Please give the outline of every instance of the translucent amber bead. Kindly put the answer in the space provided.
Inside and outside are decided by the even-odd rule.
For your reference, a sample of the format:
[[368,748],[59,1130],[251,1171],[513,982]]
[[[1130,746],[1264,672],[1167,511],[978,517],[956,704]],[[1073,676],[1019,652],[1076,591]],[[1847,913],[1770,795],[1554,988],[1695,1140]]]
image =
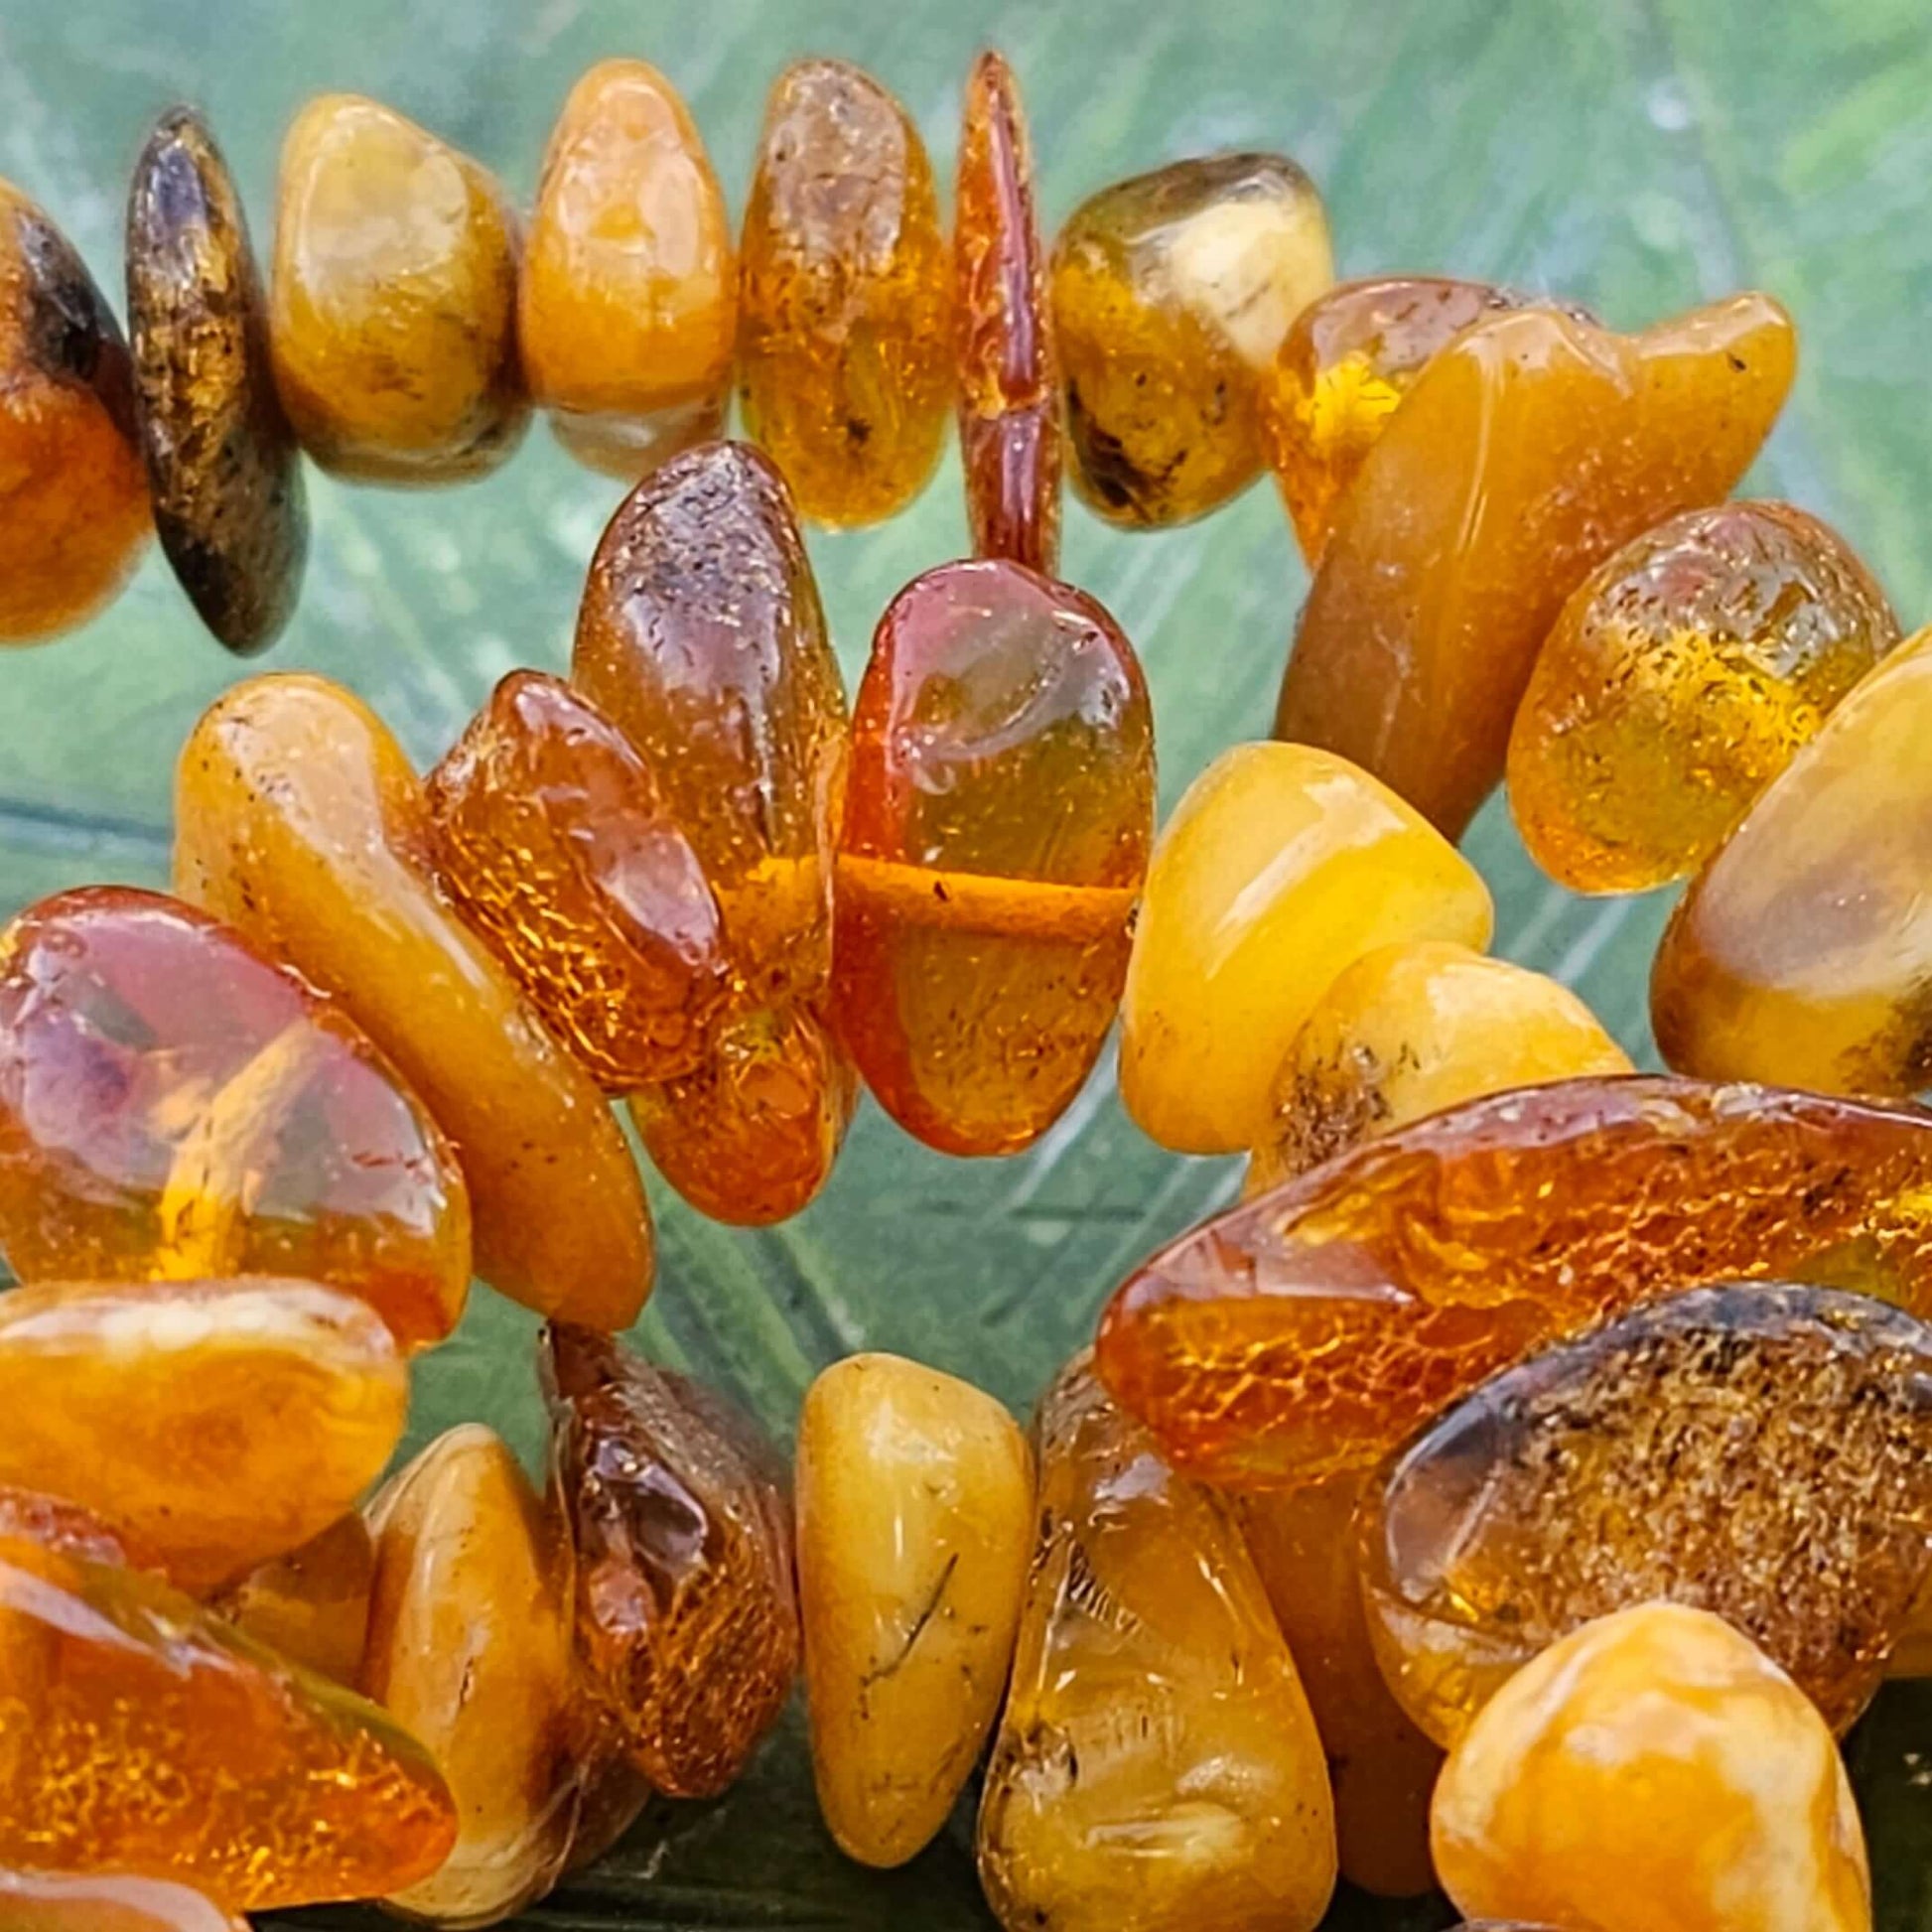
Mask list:
[[454,1150],[396,1072],[347,1016],[204,912],[159,895],[119,888],[81,888],[37,903],[0,930],[0,1246],[19,1278],[117,1281],[279,1274],[328,1283],[370,1302],[406,1349],[437,1341],[453,1330],[466,1303],[471,1269],[470,1201]]
[[1120,1062],[1121,1097],[1138,1125],[1165,1147],[1191,1153],[1231,1153],[1256,1146],[1269,1127],[1271,1079],[1313,1007],[1343,968],[1366,952],[1397,941],[1439,938],[1482,948],[1494,925],[1491,899],[1478,874],[1399,797],[1344,760],[1309,747],[1253,744],[1225,752],[1189,788],[1161,834],[1146,885],[1125,990]]
[[798,1563],[815,1780],[826,1824],[846,1854],[876,1867],[901,1865],[938,1834],[977,1761],[1005,1692],[1034,1537],[1034,1469],[1025,1438],[1001,1404],[964,1382],[892,1355],[866,1354],[836,1364],[813,1382],[800,1417],[797,1448]]
[[1154,834],[1153,717],[1137,657],[1116,623],[1093,599],[1007,560],[944,564],[912,581],[882,617],[856,706],[851,776],[838,870],[835,1010],[841,1035],[882,1106],[920,1141],[955,1155],[1008,1154],[1030,1145],[1057,1119],[1081,1088],[1110,1030],[1127,969],[1130,926]]
[[1630,1072],[1631,1062],[1577,995],[1544,975],[1440,940],[1382,947],[1345,967],[1311,1011],[1274,1079],[1270,1126],[1251,1157],[1246,1192],[1259,1192],[1370,1138],[1470,1099],[1560,1079]]
[[106,1566],[160,1570],[159,1559],[125,1531],[79,1505],[52,1495],[0,1484],[0,1541],[21,1538],[59,1553]]
[[1333,260],[1326,217],[1314,186],[1299,166],[1282,155],[1251,153],[1181,161],[1107,189],[1079,206],[1063,227],[1052,251],[1051,296],[1076,486],[1089,505],[1118,524],[1169,525],[1203,514],[1250,483],[1263,468],[1258,391],[1298,314],[1333,282]]
[[746,429],[778,464],[807,517],[832,525],[864,524],[889,516],[919,492],[938,459],[952,396],[951,268],[929,163],[917,130],[898,102],[870,76],[842,61],[797,61],[778,76],[768,99],[742,235],[738,371]]
[[1864,1844],[1853,1793],[1829,1730],[1808,1701],[1752,1644],[1713,1614],[1673,1604],[1652,1603],[1599,1619],[1544,1652],[1497,1695],[1451,1754],[1434,1798],[1433,1843],[1441,1881],[1465,1913],[1532,1917],[1608,1932],[1868,1932],[1871,1923]]
[[549,138],[518,297],[522,361],[535,401],[549,409],[560,441],[585,462],[633,480],[687,447],[720,434],[729,397],[737,314],[737,285],[731,232],[724,198],[700,135],[679,95],[662,73],[639,60],[610,60],[593,67],[575,85]]
[[374,1543],[362,1515],[351,1512],[300,1547],[261,1566],[215,1597],[210,1605],[252,1638],[291,1661],[343,1684],[357,1683],[365,1650],[374,1574]]
[[1511,724],[1541,645],[1574,588],[1621,544],[1675,512],[1722,499],[1737,482],[1769,432],[1793,377],[1797,339],[1788,315],[1767,296],[1737,296],[1628,337],[1549,309],[1507,313],[1469,327],[1432,359],[1384,430],[1337,508],[1333,530],[1301,618],[1276,716],[1277,737],[1326,747],[1372,771],[1454,838],[1501,776]]
[[618,1126],[591,1078],[546,1032],[488,949],[461,922],[435,886],[430,867],[432,836],[424,790],[392,736],[356,697],[317,676],[257,677],[230,690],[204,716],[183,752],[176,784],[176,886],[342,1002],[428,1102],[456,1146],[473,1197],[478,1272],[498,1289],[540,1310],[619,1329],[633,1320],[652,1282],[651,1228],[640,1179]]
[[136,166],[127,212],[127,284],[130,335],[141,437],[160,541],[185,591],[213,634],[232,650],[249,652],[273,642],[293,612],[306,554],[307,518],[295,441],[275,390],[264,295],[239,195],[211,132],[192,108],[176,107],[158,121]]
[[351,479],[394,483],[438,483],[483,475],[514,450],[528,422],[515,335],[518,243],[515,215],[489,171],[387,106],[355,94],[324,94],[310,101],[291,125],[282,152],[271,281],[271,342],[279,395],[307,452],[327,469]]
[[121,331],[80,258],[38,206],[10,184],[0,180],[0,645],[37,641],[81,621],[112,601],[132,569],[150,527],[149,499],[137,435],[131,365]]
[[112,1875],[0,1870],[0,1924],[9,1932],[249,1932],[244,1922],[219,1909],[199,1892],[165,1881]]
[[1039,1536],[1027,1586],[1010,1693],[985,1784],[978,1825],[978,1866],[989,1903],[1007,1930],[1104,1925],[1114,1932],[1309,1932],[1321,1920],[1335,1881],[1334,1824],[1325,1761],[1304,1690],[1237,1526],[1221,1501],[1173,1472],[1145,1433],[1114,1406],[1081,1360],[1045,1396],[1036,1425],[1039,1453]]

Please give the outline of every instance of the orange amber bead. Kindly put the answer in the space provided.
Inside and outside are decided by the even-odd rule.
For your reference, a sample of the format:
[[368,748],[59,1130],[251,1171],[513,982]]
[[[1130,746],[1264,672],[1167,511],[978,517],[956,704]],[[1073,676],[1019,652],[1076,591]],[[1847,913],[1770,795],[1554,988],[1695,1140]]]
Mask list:
[[160,1570],[159,1559],[130,1535],[79,1505],[55,1496],[0,1484],[0,1541],[22,1538],[57,1552],[106,1566]]
[[111,1875],[0,1870],[0,1924],[9,1932],[249,1932],[245,1922],[222,1911],[199,1892],[162,1880]]
[[349,1512],[303,1546],[264,1564],[211,1600],[211,1606],[250,1637],[293,1662],[342,1683],[354,1685],[360,1674],[365,1647],[374,1575],[374,1549],[368,1527],[359,1513]]

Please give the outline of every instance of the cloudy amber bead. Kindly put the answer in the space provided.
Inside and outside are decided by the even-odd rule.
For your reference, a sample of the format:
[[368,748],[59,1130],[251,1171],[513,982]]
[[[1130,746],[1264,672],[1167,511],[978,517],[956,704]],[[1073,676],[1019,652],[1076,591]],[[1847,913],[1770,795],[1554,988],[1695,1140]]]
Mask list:
[[244,1922],[221,1910],[201,1893],[167,1881],[99,1873],[60,1873],[32,1870],[0,1870],[0,1926],[11,1932],[249,1932]]
[[256,1568],[211,1600],[211,1606],[248,1635],[285,1658],[340,1683],[354,1685],[358,1680],[365,1650],[374,1574],[374,1544],[362,1515],[352,1510],[303,1545]]

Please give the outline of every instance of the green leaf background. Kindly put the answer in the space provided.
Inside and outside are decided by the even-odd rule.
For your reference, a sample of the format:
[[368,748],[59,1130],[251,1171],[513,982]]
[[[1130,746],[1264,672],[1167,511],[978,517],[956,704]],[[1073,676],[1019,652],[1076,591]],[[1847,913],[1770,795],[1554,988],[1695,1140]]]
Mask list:
[[[833,52],[868,66],[904,98],[949,175],[963,70],[982,42],[1004,46],[1026,87],[1049,224],[1110,179],[1230,145],[1287,149],[1327,193],[1343,273],[1439,269],[1570,293],[1625,327],[1751,283],[1778,293],[1804,331],[1798,389],[1751,485],[1822,511],[1865,550],[1909,624],[1928,614],[1932,277],[1932,24],[1915,0],[1225,0],[1208,8],[1126,0],[0,0],[0,169],[54,211],[118,301],[123,185],[151,116],[179,97],[207,109],[265,242],[280,131],[311,90],[375,93],[482,157],[527,199],[548,125],[577,72],[604,55],[642,54],[684,89],[739,207],[766,84],[789,56]],[[1030,1156],[975,1166],[926,1153],[868,1107],[824,1199],[786,1228],[752,1235],[708,1226],[658,1189],[663,1281],[641,1332],[653,1352],[721,1380],[782,1431],[817,1368],[863,1345],[899,1350],[967,1375],[1024,1410],[1137,1256],[1232,1195],[1234,1166],[1165,1156],[1126,1123],[1109,1068]],[[300,615],[269,664],[320,669],[358,688],[427,763],[513,664],[563,667],[583,569],[619,489],[566,461],[540,428],[509,467],[479,486],[415,495],[312,483],[315,549]],[[79,635],[0,658],[0,910],[82,880],[165,880],[173,756],[201,709],[236,674],[154,558],[119,605]],[[982,1927],[966,1816],[906,1872],[882,1877],[843,1863],[818,1826],[795,1717],[731,1798],[649,1814],[617,1858],[526,1916],[530,1927]],[[1072,510],[1063,569],[1115,611],[1144,656],[1157,710],[1164,804],[1231,740],[1264,735],[1304,571],[1265,484],[1199,526],[1127,536]],[[1498,950],[1578,985],[1622,1040],[1649,1061],[1644,974],[1667,901],[1579,901],[1536,874],[1495,802],[1467,841],[1498,898]],[[1932,1693],[1891,1691],[1855,1741],[1885,1932],[1932,1925]],[[811,540],[843,661],[856,678],[876,615],[901,582],[965,544],[954,461],[912,511],[880,530]],[[539,1445],[527,1316],[483,1293],[458,1338],[420,1368],[413,1443],[462,1418],[487,1418],[531,1455]],[[1425,1929],[1451,1917],[1439,1903],[1394,1908],[1343,1897],[1332,1926]],[[349,1927],[365,1916],[337,1910],[285,1922]]]

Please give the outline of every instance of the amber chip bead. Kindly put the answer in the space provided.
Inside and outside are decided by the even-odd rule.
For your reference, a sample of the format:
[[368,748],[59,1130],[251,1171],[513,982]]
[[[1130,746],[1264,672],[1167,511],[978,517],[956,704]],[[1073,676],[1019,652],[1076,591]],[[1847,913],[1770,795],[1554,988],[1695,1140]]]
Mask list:
[[167,1881],[100,1873],[60,1873],[30,1870],[0,1870],[0,1924],[9,1932],[249,1932],[244,1922],[218,1908],[201,1893]]
[[307,551],[307,515],[295,440],[276,393],[265,298],[238,190],[208,127],[192,108],[176,107],[157,122],[135,168],[125,223],[129,328],[140,431],[158,535],[183,589],[216,639],[239,653],[264,648],[278,636],[294,611]]
[[922,1142],[955,1155],[1008,1154],[1030,1145],[1058,1118],[1085,1082],[1110,1029],[1127,971],[1130,926],[1153,839],[1155,775],[1152,710],[1138,661],[1121,628],[1091,597],[1006,560],[948,563],[917,577],[884,613],[857,702],[843,840],[838,861],[834,1011],[858,1067],[887,1112]]
[[102,1565],[160,1571],[159,1558],[121,1527],[109,1523],[81,1505],[42,1492],[0,1484],[0,1540],[20,1538],[60,1553]]
[[289,1660],[336,1681],[353,1686],[359,1678],[366,1644],[375,1566],[373,1541],[363,1515],[351,1510],[304,1545],[264,1564],[211,1599],[211,1606],[249,1636]]

